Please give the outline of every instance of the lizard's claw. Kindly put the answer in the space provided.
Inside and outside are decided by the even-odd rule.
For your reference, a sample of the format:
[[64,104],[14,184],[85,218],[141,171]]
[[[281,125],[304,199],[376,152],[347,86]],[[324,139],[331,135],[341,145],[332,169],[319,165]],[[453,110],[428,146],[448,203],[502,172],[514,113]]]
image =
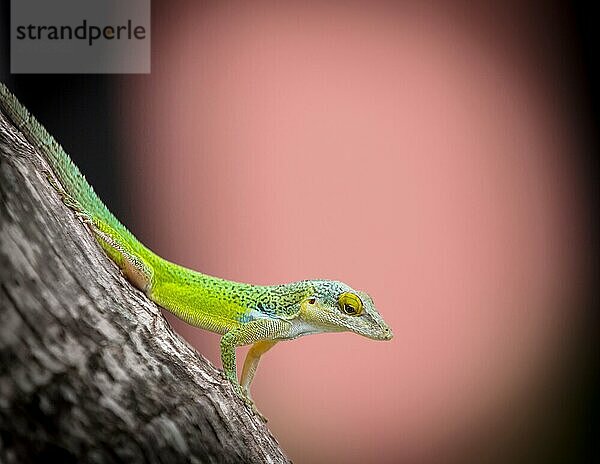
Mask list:
[[266,423],[268,421],[266,417],[259,411],[254,402],[249,395],[250,394],[245,394],[243,398],[245,403],[249,408],[251,412],[258,416],[262,421]]
[[266,417],[258,410],[247,389],[242,387],[239,383],[235,383],[231,382],[233,389],[237,396],[241,399],[251,412],[258,416],[262,421],[266,423],[268,421]]
[[267,422],[267,418],[259,411],[251,397],[248,388],[242,388],[242,398],[246,404],[254,414],[258,415],[261,420],[266,423]]

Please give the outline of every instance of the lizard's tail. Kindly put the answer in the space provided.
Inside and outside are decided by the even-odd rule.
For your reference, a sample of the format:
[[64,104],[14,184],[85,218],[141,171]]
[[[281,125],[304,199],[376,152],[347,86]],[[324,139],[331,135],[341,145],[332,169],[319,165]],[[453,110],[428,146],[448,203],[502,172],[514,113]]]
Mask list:
[[114,216],[103,203],[69,156],[60,145],[8,89],[4,83],[0,82],[0,108],[10,119],[15,126],[23,133],[26,138],[44,157],[50,165],[63,190],[62,195],[66,196],[65,201],[70,206],[87,216],[95,222],[108,226],[123,244],[128,244],[128,248],[137,249],[143,246]]

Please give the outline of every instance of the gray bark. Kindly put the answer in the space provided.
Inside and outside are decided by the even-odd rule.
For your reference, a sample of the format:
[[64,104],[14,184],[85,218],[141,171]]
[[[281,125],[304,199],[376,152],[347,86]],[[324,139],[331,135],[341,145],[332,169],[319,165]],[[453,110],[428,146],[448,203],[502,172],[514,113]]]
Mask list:
[[47,164],[0,113],[0,462],[11,463],[43,462],[79,463],[132,462],[168,463],[185,462],[289,462],[269,430],[235,395],[220,372],[173,332],[157,307],[123,278],[116,267],[103,253],[84,224],[64,205],[46,178]]

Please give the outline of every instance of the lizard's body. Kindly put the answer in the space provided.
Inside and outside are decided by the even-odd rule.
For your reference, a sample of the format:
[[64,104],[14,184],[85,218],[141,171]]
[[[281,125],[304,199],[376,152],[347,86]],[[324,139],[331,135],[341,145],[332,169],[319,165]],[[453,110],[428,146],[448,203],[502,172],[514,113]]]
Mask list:
[[[238,394],[249,401],[249,387],[261,355],[278,341],[292,339],[313,333],[351,331],[373,339],[388,340],[392,338],[392,333],[375,308],[371,299],[366,293],[356,291],[341,282],[325,280],[309,280],[274,286],[261,286],[229,281],[197,272],[170,262],[155,254],[134,237],[106,207],[64,150],[10,92],[4,84],[0,82],[0,106],[35,148],[41,151],[50,165],[58,183],[52,182],[63,198],[64,202],[89,224],[98,242],[132,284],[144,292],[153,301],[193,326],[221,334],[221,354],[225,373]],[[246,359],[240,384],[237,379],[235,347],[254,343]]]

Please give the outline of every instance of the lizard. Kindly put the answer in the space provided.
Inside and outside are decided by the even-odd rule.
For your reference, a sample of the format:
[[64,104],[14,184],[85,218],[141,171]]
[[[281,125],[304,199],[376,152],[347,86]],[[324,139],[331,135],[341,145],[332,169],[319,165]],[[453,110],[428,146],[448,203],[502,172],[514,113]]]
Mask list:
[[[335,332],[351,332],[375,340],[392,340],[393,333],[376,308],[372,299],[366,292],[355,290],[345,283],[334,280],[307,280],[275,285],[257,285],[232,281],[194,271],[160,257],[140,242],[107,208],[69,156],[61,146],[7,88],[5,84],[0,81],[0,107],[33,147],[42,154],[50,166],[52,175],[48,171],[48,178],[61,197],[63,202],[87,224],[96,240],[109,258],[117,265],[126,279],[155,303],[189,324],[221,335],[220,350],[224,374],[236,394],[259,415],[250,394],[250,387],[262,355],[279,342],[313,334]],[[236,348],[244,345],[252,345],[246,356],[240,380],[237,375]]]

